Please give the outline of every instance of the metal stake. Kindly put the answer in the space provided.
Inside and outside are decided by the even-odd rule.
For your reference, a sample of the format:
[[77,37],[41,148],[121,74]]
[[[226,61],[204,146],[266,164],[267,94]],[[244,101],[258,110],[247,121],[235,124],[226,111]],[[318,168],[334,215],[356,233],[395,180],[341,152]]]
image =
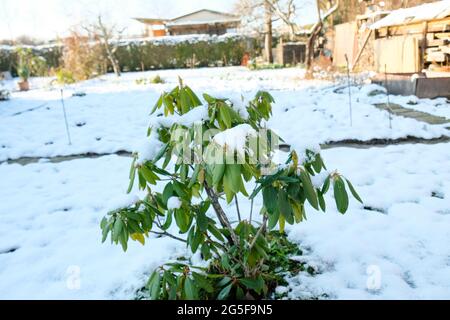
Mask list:
[[392,129],[392,110],[390,104],[389,90],[387,76],[387,67],[385,63],[385,85],[387,93],[387,104],[389,116],[389,128]]
[[65,106],[63,93],[63,89],[61,89],[61,100],[64,116],[65,121],[66,131],[68,138],[69,145],[72,145],[70,133],[68,123],[66,111]]
[[347,67],[348,88],[349,98],[349,103],[350,121],[350,125],[351,127],[353,123],[352,116],[352,104],[351,87],[351,81],[350,74],[349,61],[347,56],[345,53],[345,56]]

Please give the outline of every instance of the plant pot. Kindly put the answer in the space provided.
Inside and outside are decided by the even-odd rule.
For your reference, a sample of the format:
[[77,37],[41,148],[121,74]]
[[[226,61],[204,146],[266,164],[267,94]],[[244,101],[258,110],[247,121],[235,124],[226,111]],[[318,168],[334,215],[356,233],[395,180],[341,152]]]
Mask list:
[[18,82],[18,84],[20,91],[28,91],[29,89],[29,84],[28,80],[26,80]]

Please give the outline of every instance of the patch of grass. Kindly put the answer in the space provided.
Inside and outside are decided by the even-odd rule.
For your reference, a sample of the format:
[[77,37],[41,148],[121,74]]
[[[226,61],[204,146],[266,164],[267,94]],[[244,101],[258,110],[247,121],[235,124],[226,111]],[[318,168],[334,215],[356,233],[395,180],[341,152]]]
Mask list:
[[248,68],[251,70],[264,70],[281,69],[286,67],[290,67],[289,66],[285,66],[281,64],[271,63],[273,64],[263,64],[249,63]]
[[155,77],[147,79],[148,78],[140,78],[135,80],[136,84],[140,85],[155,84],[162,84],[166,83],[164,79],[158,75],[155,76]]

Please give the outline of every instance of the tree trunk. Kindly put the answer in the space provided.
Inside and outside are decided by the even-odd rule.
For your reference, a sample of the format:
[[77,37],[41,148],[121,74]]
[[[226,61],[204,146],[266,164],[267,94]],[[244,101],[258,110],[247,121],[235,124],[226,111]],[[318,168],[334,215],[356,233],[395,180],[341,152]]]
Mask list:
[[264,4],[265,14],[265,56],[268,63],[273,63],[272,45],[273,41],[272,26],[272,11],[270,5],[267,0],[265,0]]
[[117,77],[120,77],[121,75],[120,67],[108,43],[105,43],[105,49],[107,53],[108,59],[109,59],[112,66],[114,72]]
[[318,15],[318,21],[313,28],[310,36],[308,39],[306,50],[306,62],[307,76],[311,76],[312,74],[312,70],[311,70],[314,57],[314,47],[316,40],[317,36],[319,35],[323,25],[320,8],[320,0],[316,0],[316,7]]
[[316,40],[317,36],[319,35],[322,28],[322,23],[318,23],[316,27],[313,29],[311,34],[308,40],[306,48],[306,68],[308,72],[310,72],[314,58],[314,47]]

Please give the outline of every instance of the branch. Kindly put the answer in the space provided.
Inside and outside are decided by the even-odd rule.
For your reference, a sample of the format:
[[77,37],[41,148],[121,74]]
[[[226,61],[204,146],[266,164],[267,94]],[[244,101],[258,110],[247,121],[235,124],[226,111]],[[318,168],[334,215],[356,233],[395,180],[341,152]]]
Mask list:
[[[292,15],[294,8],[291,2],[289,2],[289,8],[288,13],[284,13],[281,8],[278,2],[268,1],[269,5],[270,5],[272,10],[290,27],[292,34],[297,35],[301,35],[305,33],[296,31],[297,25],[295,22],[291,21],[290,16]],[[339,6],[340,0],[336,0],[336,2],[333,7],[331,7],[321,18],[319,12],[319,19],[310,29],[305,32],[307,33],[313,33],[317,29],[318,25],[322,24],[327,18],[337,10]]]
[[235,195],[235,203],[238,216],[238,217],[239,222],[243,221],[241,220],[241,216],[238,200],[237,195]]
[[251,201],[251,205],[250,214],[249,221],[250,225],[252,223],[253,213],[254,203],[254,199],[252,199]]
[[[338,9],[339,5],[339,0],[337,0],[334,6],[329,9],[321,18],[319,12],[319,21],[316,22],[308,31],[308,33],[313,33],[319,25],[323,24],[324,21],[332,14]],[[320,13],[320,10],[319,11]]]
[[252,250],[255,245],[257,240],[261,234],[265,231],[268,218],[267,214],[264,214],[264,216],[262,224],[260,228],[253,239],[249,249],[249,253]]
[[157,235],[166,236],[167,236],[174,239],[182,242],[187,243],[187,241],[181,238],[175,236],[171,234],[166,231],[163,230],[161,221],[159,216],[157,216],[157,221],[155,221],[158,228],[162,230],[161,232],[151,231],[149,232]]
[[176,240],[180,241],[184,243],[187,243],[187,241],[181,238],[175,236],[165,231],[162,232],[150,231],[150,233],[162,236],[167,236]]
[[231,238],[231,243],[237,246],[239,245],[239,239],[235,233],[227,216],[223,210],[219,202],[219,199],[214,190],[209,187],[206,181],[204,183],[205,190],[208,196],[211,200],[211,202],[218,218],[222,226],[222,227],[226,228],[230,232]]

